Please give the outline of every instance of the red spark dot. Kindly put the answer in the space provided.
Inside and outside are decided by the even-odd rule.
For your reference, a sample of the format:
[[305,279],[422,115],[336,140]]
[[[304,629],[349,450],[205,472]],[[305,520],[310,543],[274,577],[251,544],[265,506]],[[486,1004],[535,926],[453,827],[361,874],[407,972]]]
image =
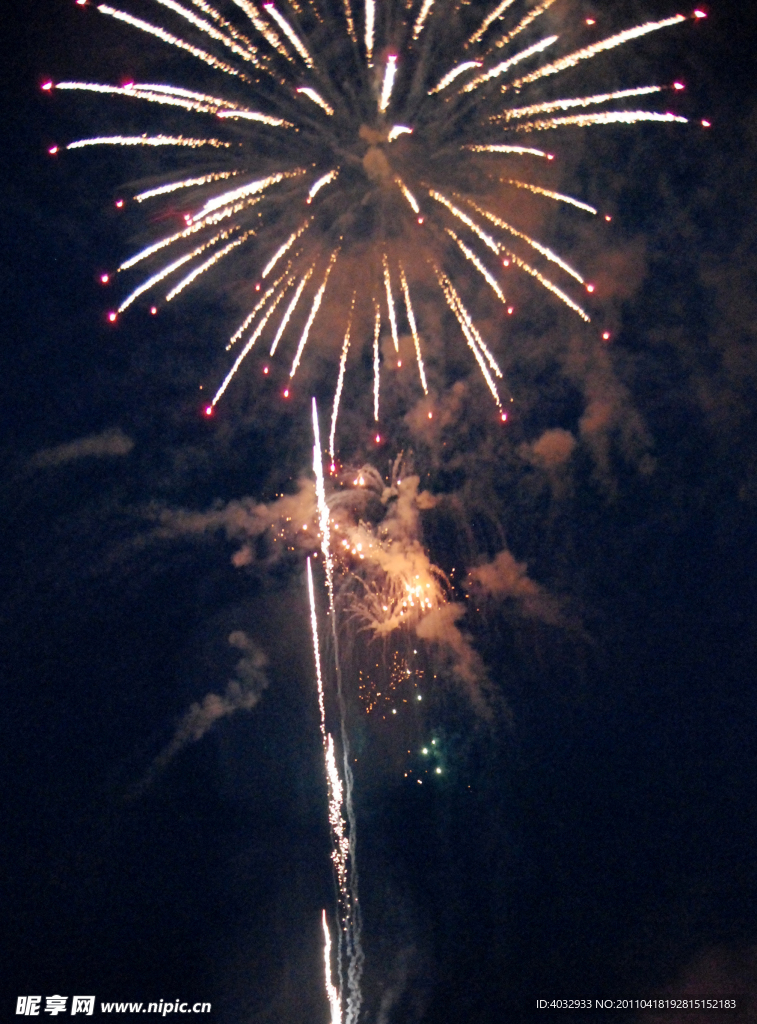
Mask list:
[[610,332],[605,330],[602,334],[602,339],[605,341],[609,341],[611,336]]
[[58,153],[59,149],[58,145],[54,145],[50,147],[49,146],[48,153],[51,155],[55,155]]
[[80,6],[84,6],[86,4],[87,0],[76,0],[76,4]]
[[109,282],[110,278],[108,274],[104,273],[100,275],[100,281],[102,284],[106,284]]
[[115,201],[115,205],[117,209],[123,208],[124,204],[124,200],[123,199],[119,199]]
[[311,204],[312,202],[312,197],[307,197],[306,200],[306,204]]
[[53,88],[53,82],[48,80],[41,85],[41,89],[44,91],[51,91]]
[[290,392],[288,388],[284,390],[283,395],[284,398],[288,398],[290,394]]
[[589,282],[586,286],[586,288],[587,292],[592,293],[595,291],[595,285],[590,283]]
[[701,121],[701,125],[706,128],[712,127],[711,126],[711,122],[708,120],[704,119]]
[[501,420],[502,422],[506,422],[507,420],[507,414],[506,412],[502,412],[501,416]]
[[702,19],[707,17],[707,13],[700,9],[696,9],[693,13],[693,17],[697,19]]
[[266,376],[269,372],[269,367],[267,366],[266,365],[263,369],[263,372]]
[[381,439],[380,434],[376,434],[375,439],[376,444],[380,443]]
[[510,263],[510,260],[508,259],[503,259],[503,261],[502,262],[504,267],[509,267]]
[[256,283],[255,286],[255,292],[260,291],[261,286],[260,283]]
[[122,87],[125,89],[129,89],[133,88],[135,84],[133,80],[127,80],[122,83]]
[[605,215],[605,221],[609,223],[610,221],[611,223],[612,219],[611,215]]
[[158,311],[157,307],[156,306],[152,306],[150,310],[151,315],[157,315]]
[[213,415],[214,409],[212,405],[209,405],[204,408],[203,412],[206,417],[210,417]]
[[430,410],[428,413],[428,419],[432,420],[431,419],[433,418],[433,414]]
[[397,363],[397,367],[400,368],[401,368],[402,364],[402,360],[400,359],[398,359]]
[[335,463],[332,462],[330,466],[330,473],[333,474],[336,472],[336,468]]
[[595,25],[597,21],[593,18],[586,18],[585,21],[586,25],[591,26]]
[[417,219],[417,223],[421,226],[424,222],[424,218],[421,216],[420,215]]
[[117,317],[117,313],[113,311],[112,311],[108,313],[108,320],[112,323],[116,321]]
[[550,161],[554,160],[555,158],[554,154],[547,154],[547,159]]
[[512,315],[514,312],[514,307],[511,306],[507,308],[507,311],[508,315]]
[[192,220],[192,215],[190,214],[185,214],[183,219],[184,219],[187,224],[191,224]]
[[682,91],[685,87],[684,83],[679,82],[674,82],[673,85],[673,89],[677,91]]

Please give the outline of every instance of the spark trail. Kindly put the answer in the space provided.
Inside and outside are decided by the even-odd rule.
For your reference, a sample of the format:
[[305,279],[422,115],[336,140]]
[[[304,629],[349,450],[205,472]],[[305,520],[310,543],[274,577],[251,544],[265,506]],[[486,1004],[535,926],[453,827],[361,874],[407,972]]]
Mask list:
[[[704,16],[702,11],[601,31],[594,18],[572,24],[568,0],[503,0],[482,7],[455,0],[387,0],[387,4],[286,0],[255,5],[247,0],[225,0],[218,9],[204,1],[144,0],[139,10],[154,10],[152,19],[102,3],[86,4],[176,58],[186,83],[46,81],[43,90],[101,94],[131,117],[144,111],[144,133],[96,135],[67,143],[68,150],[102,146],[139,147],[174,154],[164,181],[133,196],[138,206],[171,203],[152,223],[179,218],[184,226],[156,236],[103,281],[130,277],[136,265],[147,267],[141,280],[132,281],[108,318],[112,321],[142,299],[155,308],[190,288],[205,278],[212,287],[221,274],[252,292],[243,328],[284,360],[283,374],[274,368],[267,381],[281,378],[286,397],[311,345],[325,352],[335,388],[330,448],[333,463],[337,415],[345,396],[372,395],[374,419],[379,419],[383,333],[398,351],[401,336],[412,337],[419,393],[446,386],[422,301],[431,293],[444,301],[450,327],[467,345],[500,412],[502,380],[494,353],[502,338],[484,339],[475,318],[500,319],[508,273],[522,272],[544,290],[543,295],[590,322],[575,290],[594,291],[581,273],[525,228],[518,188],[574,207],[580,216],[597,214],[587,201],[554,190],[553,154],[521,142],[528,133],[549,131],[569,148],[576,131],[589,127],[681,123],[687,118],[664,108],[680,92],[681,84],[640,84],[583,94],[582,68],[655,33]],[[250,339],[218,386],[207,410],[212,410],[244,366],[266,358]],[[259,298],[263,280],[286,257],[285,284]],[[578,47],[565,46],[556,18],[559,10]],[[370,380],[364,369],[360,348],[373,344]],[[559,95],[545,97],[543,82],[565,83]]]

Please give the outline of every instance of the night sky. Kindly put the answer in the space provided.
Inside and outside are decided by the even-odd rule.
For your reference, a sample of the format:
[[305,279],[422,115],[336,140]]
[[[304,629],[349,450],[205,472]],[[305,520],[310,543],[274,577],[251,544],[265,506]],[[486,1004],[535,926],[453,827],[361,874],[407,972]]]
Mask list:
[[[524,566],[538,596],[478,594],[460,625],[477,653],[490,713],[477,711],[442,651],[424,650],[425,703],[400,723],[362,712],[355,695],[360,664],[390,663],[394,642],[372,646],[346,622],[361,895],[365,922],[365,1024],[501,1024],[547,1020],[720,1021],[724,1014],[690,1016],[536,1011],[536,999],[757,994],[757,573],[757,219],[757,79],[754,72],[757,16],[749,3],[719,0],[706,21],[657,36],[607,65],[613,75],[687,82],[679,107],[693,123],[580,131],[566,157],[562,187],[613,213],[611,226],[551,212],[540,235],[598,280],[597,320],[586,328],[526,278],[515,285],[516,315],[492,332],[516,400],[506,429],[497,423],[461,340],[453,337],[434,430],[387,393],[387,437],[371,447],[367,399],[346,400],[344,463],[371,461],[385,477],[399,449],[438,503],[421,514],[423,544],[463,597],[462,577],[507,550]],[[229,365],[222,348],[243,297],[231,287],[201,289],[156,318],[137,308],[113,327],[98,276],[130,253],[139,219],[124,221],[113,205],[124,183],[140,177],[142,154],[94,151],[47,156],[51,143],[112,130],[119,120],[108,100],[41,93],[47,77],[101,80],[160,67],[161,50],[67,0],[16,5],[4,22],[2,189],[2,581],[0,593],[2,1021],[14,1020],[19,995],[94,995],[105,1001],[209,1000],[214,1024],[326,1024],[320,910],[335,905],[303,558],[235,565],[241,542],[221,529],[194,534],[155,526],[183,510],[202,513],[245,497],[268,503],[310,472],[309,394],[329,402],[335,367],[315,356],[290,404],[244,374],[210,421],[202,416],[202,385],[211,389]],[[220,718],[203,737],[160,761],[188,710],[240,674],[240,649],[227,639],[242,632],[268,660],[257,706]],[[676,11],[666,0],[596,4],[559,2],[581,19],[592,13],[624,25]],[[415,781],[432,737],[443,774]],[[757,1020],[756,1006],[728,1020]]]

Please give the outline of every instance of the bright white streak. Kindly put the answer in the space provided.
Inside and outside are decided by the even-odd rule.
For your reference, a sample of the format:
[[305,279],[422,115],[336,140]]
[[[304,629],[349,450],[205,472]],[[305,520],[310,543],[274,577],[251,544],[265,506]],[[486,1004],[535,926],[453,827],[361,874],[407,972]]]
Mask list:
[[564,202],[594,215],[598,213],[597,209],[585,203],[570,196],[552,191],[526,182],[522,182],[514,179],[499,179],[504,183],[512,185],[552,199],[559,202]]
[[441,91],[445,88],[461,74],[470,69],[482,66],[483,61],[467,61],[458,65],[445,74],[435,87],[427,91],[428,96],[433,95]]
[[497,377],[502,378],[503,374],[498,364],[493,355],[484,341],[473,320],[451,282],[449,278],[445,278],[460,312],[465,322],[465,326],[486,358],[491,368]]
[[452,237],[466,257],[479,271],[501,302],[506,305],[507,301],[505,296],[496,280],[474,252],[462,241],[452,229],[448,228],[445,231]]
[[497,255],[500,251],[500,247],[496,241],[479,227],[475,222],[462,211],[453,204],[444,196],[434,190],[430,190],[429,194],[439,202],[450,210],[451,213],[465,224]]
[[307,228],[312,221],[308,219],[294,232],[290,236],[274,254],[269,261],[262,272],[261,277],[264,280],[278,261],[291,247],[293,243],[297,240]]
[[526,132],[552,129],[570,125],[585,127],[592,125],[617,123],[632,124],[644,121],[657,122],[670,122],[687,123],[688,118],[670,113],[659,113],[647,111],[611,111],[588,114],[582,114],[523,123],[514,127],[516,131]]
[[310,330],[320,307],[324,293],[327,287],[328,279],[336,259],[339,250],[335,250],[332,255],[321,285],[313,300],[309,316],[302,334],[294,360],[290,372],[290,379],[294,377],[300,361],[302,353],[307,342]]
[[314,270],[313,264],[303,276],[287,309],[272,343],[269,355],[273,356],[280,340],[303,291]]
[[542,67],[526,76],[503,87],[507,88],[518,89],[525,85],[542,78],[575,66],[579,62],[616,47],[654,31],[677,24],[685,20],[684,15],[676,15],[658,22],[649,22],[624,31],[606,39],[574,52],[548,65]]
[[464,94],[477,88],[484,83],[502,75],[508,69],[521,61],[541,52],[556,41],[560,37],[553,35],[541,40],[525,50],[518,53],[478,76],[464,86],[461,91]]
[[365,44],[369,68],[372,64],[374,39],[375,9],[375,0],[365,0]]
[[388,106],[390,100],[396,73],[396,69],[397,55],[389,55],[387,59],[381,93],[379,101],[379,109],[380,113],[384,113]]
[[520,231],[494,214],[477,205],[473,201],[468,200],[471,206],[480,214],[502,229],[514,236],[519,238],[551,262],[555,264],[581,284],[585,284],[585,280],[580,273],[564,261],[554,252],[526,234]]
[[476,152],[509,153],[521,155],[531,155],[543,158],[550,159],[551,155],[539,149],[512,145],[500,144],[493,144],[489,145],[479,144],[472,144],[461,147],[472,152]]
[[320,438],[318,414],[316,399],[312,397],[312,416],[314,440],[313,455],[313,468],[316,481],[316,493],[321,539],[321,550],[323,555],[330,609],[334,608],[333,585],[333,576],[334,572],[333,561],[330,549],[330,516],[326,498],[323,470],[323,459]]
[[317,91],[310,87],[304,86],[297,88],[296,93],[304,95],[324,110],[329,116],[333,116],[334,110],[327,101],[323,99]]
[[269,319],[286,292],[291,281],[290,279],[265,313],[245,346],[240,353],[218,389],[210,405],[215,407],[236,374],[239,368],[259,337]]
[[101,12],[125,23],[189,53],[204,63],[232,76],[239,77],[246,81],[250,80],[231,65],[219,60],[200,48],[194,46],[156,26],[102,3],[97,9]]
[[154,0],[160,5],[167,8],[186,20],[196,28],[210,37],[221,43],[242,59],[252,63],[259,67],[260,63],[253,51],[241,46],[232,39],[217,29],[211,24],[180,5],[173,0]]
[[661,86],[649,86],[622,90],[609,93],[589,96],[560,99],[524,107],[507,109],[503,113],[492,118],[491,121],[508,121],[519,118],[529,117],[535,114],[546,113],[556,110],[565,110],[596,105],[614,100],[652,94],[663,91]]
[[196,216],[200,217],[238,199],[254,195],[287,178],[298,176],[305,173],[302,169],[290,172],[281,172],[259,180],[251,182],[236,189],[222,194],[207,201],[205,205]]
[[500,18],[507,8],[511,6],[514,0],[502,0],[498,7],[491,12],[486,17],[477,31],[470,37],[465,45],[466,48],[480,39],[492,23]]
[[324,955],[326,991],[330,1007],[331,1017],[331,1024],[341,1024],[341,1010],[338,992],[332,980],[331,953],[331,938],[325,910],[322,911],[322,921],[324,936]]
[[245,12],[254,26],[266,40],[270,46],[283,56],[290,63],[294,63],[292,57],[283,45],[277,34],[260,15],[254,5],[246,0],[232,0],[233,3]]
[[417,40],[423,28],[428,15],[433,5],[434,0],[424,0],[423,4],[417,18],[413,28],[413,39]]
[[[352,309],[342,347],[338,380],[333,403],[329,448],[332,466],[335,458],[335,437],[339,405],[342,391],[350,340]],[[353,295],[353,308],[354,306],[354,293]]]
[[494,43],[496,48],[500,49],[504,47],[550,7],[556,0],[544,0],[544,2],[530,11],[511,31],[507,33]]
[[535,278],[546,289],[551,292],[582,318],[586,323],[591,322],[591,319],[587,313],[563,291],[550,280],[513,253],[503,247],[502,252],[506,254],[506,257],[531,276]]
[[387,137],[387,142],[392,142],[398,137],[403,134],[412,134],[413,130],[411,127],[400,125],[394,125],[390,130]]
[[230,148],[232,144],[214,138],[202,139],[187,138],[182,136],[175,137],[162,135],[154,136],[140,135],[142,136],[122,136],[96,137],[76,141],[66,145],[66,149],[71,150],[93,145],[145,146],[175,146],[195,148],[207,145],[217,148]]
[[323,681],[321,665],[314,588],[310,556],[307,561],[307,571],[308,589],[310,604],[313,645],[320,716],[320,726],[322,737],[325,743],[326,736],[325,719],[325,710]]
[[273,3],[265,3],[264,8],[269,14],[279,25],[307,66],[312,69],[314,65],[312,58],[304,45],[286,19],[276,8]]
[[466,340],[474,355],[497,406],[501,409],[501,401],[498,394],[495,383],[492,378],[483,356],[476,343],[476,339],[471,329],[472,321],[449,278],[437,269],[437,278],[448,305],[458,321]]
[[339,168],[336,168],[324,175],[312,185],[308,193],[308,199],[312,199],[323,187],[335,180],[339,172]]
[[380,376],[379,345],[379,339],[381,322],[379,304],[374,300],[375,315],[374,320],[373,364],[374,376],[374,420],[378,423],[379,415],[379,398]]
[[383,259],[384,279],[391,330],[395,351],[399,353],[399,345],[394,303],[392,292],[390,273],[386,254],[384,254]]
[[213,254],[206,260],[196,268],[195,268],[172,289],[166,294],[166,301],[170,301],[179,294],[190,284],[214,265],[234,249],[243,243],[249,237],[256,233],[253,231],[247,231],[244,234]]
[[414,343],[418,368],[422,387],[425,395],[428,395],[428,389],[426,381],[424,366],[420,349],[420,343],[409,291],[404,268],[400,266],[401,283],[404,295],[407,315]]
[[138,194],[133,197],[135,201],[142,202],[154,197],[170,193],[185,188],[204,185],[219,180],[223,180],[238,174],[238,171],[230,171],[228,172],[218,172],[212,173],[199,177],[163,185]]
[[230,108],[218,111],[217,116],[222,119],[232,120],[239,119],[250,120],[276,127],[293,128],[293,124],[283,119],[274,117],[257,112],[241,109]]
[[413,195],[404,183],[399,177],[395,177],[395,181],[404,196],[415,213],[418,215],[420,211],[418,203]]
[[265,304],[286,275],[285,271],[267,290],[252,310],[230,338],[226,346],[226,351],[230,350],[242,336],[256,315]]

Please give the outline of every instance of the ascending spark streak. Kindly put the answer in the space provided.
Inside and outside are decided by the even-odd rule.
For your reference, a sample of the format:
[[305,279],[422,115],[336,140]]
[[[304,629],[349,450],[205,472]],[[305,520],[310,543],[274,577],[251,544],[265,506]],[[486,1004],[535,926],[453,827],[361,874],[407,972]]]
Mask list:
[[332,414],[329,448],[332,468],[334,464],[335,454],[335,436],[339,404],[343,387],[347,356],[350,343],[350,336],[352,317],[352,313],[354,308],[355,294],[353,293],[352,306],[342,347],[338,380],[335,392]]
[[340,1024],[341,1020],[341,1010],[338,992],[332,980],[331,951],[331,937],[329,929],[325,910],[323,910],[322,917],[322,923],[324,935],[324,952],[325,978],[326,990],[331,1012],[331,1024]]
[[396,69],[397,55],[389,55],[387,59],[379,104],[379,111],[383,114],[386,110],[390,100],[396,73]]
[[421,384],[425,395],[428,395],[428,389],[426,381],[424,366],[420,349],[420,343],[415,319],[410,297],[409,289],[403,266],[400,266],[401,283],[404,295],[407,315],[414,343]]
[[374,420],[378,423],[379,415],[379,392],[380,372],[379,349],[379,339],[381,322],[379,304],[374,299],[374,310],[375,308],[374,325],[373,359],[374,381]]
[[503,86],[503,91],[507,89],[519,89],[523,86],[539,79],[575,66],[582,60],[589,59],[601,52],[609,50],[654,31],[677,24],[687,19],[682,14],[657,22],[649,22],[624,31],[606,39],[574,52],[549,64],[542,67],[518,80]]
[[399,353],[399,345],[394,303],[392,292],[390,274],[386,254],[384,254],[383,258],[384,280],[386,292],[388,309],[392,335],[395,351]]
[[307,342],[310,330],[320,307],[330,274],[337,257],[339,250],[337,249],[332,254],[321,285],[313,300],[309,316],[302,334],[294,360],[290,372],[290,379],[294,377],[300,361],[302,353]]

